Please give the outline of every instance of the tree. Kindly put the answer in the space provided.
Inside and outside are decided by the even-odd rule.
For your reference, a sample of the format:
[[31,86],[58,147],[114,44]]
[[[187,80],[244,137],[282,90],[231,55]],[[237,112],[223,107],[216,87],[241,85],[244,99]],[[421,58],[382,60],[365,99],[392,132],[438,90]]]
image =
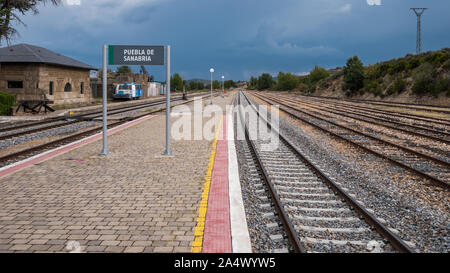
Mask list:
[[314,84],[325,78],[329,77],[329,74],[327,70],[325,69],[316,65],[314,69],[310,72],[309,76],[310,80],[311,83]]
[[291,90],[295,89],[298,85],[299,84],[299,80],[298,77],[290,73],[285,74],[281,72],[278,75],[278,80],[277,89],[284,91]]
[[213,83],[213,87],[214,91],[216,89],[221,89],[221,84],[218,80],[214,80]]
[[26,12],[30,11],[34,14],[38,13],[37,5],[42,3],[43,4],[50,2],[54,5],[59,5],[61,2],[61,0],[2,0],[0,4],[0,41],[5,40],[9,44],[12,38],[18,35],[18,33],[16,29],[12,27],[15,21],[21,24],[25,25],[19,16],[21,15],[25,15]]
[[267,73],[263,73],[258,79],[257,84],[257,89],[259,90],[263,90],[271,88],[274,83],[273,79],[271,75]]
[[232,80],[228,80],[224,82],[224,88],[227,89],[233,88],[237,87],[236,83]]
[[195,90],[198,89],[198,83],[194,81],[190,81],[192,82],[189,82],[189,86],[191,90]]
[[252,76],[250,79],[249,86],[248,85],[249,89],[256,89],[258,83],[258,79]]
[[177,91],[182,91],[183,87],[183,80],[179,74],[177,73],[175,73],[171,79],[171,89]]
[[344,68],[344,83],[343,87],[344,91],[350,90],[350,95],[352,95],[356,92],[360,90],[364,85],[364,68],[362,63],[357,56],[355,56],[348,59],[345,67]]
[[128,66],[121,66],[117,68],[117,73],[122,74],[131,74],[132,72],[131,68]]

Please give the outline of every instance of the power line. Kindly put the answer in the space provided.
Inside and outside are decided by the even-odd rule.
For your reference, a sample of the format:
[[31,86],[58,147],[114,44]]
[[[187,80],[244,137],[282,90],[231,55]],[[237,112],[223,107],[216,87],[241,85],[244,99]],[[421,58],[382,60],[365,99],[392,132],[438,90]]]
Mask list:
[[419,54],[421,53],[422,49],[421,29],[421,18],[422,14],[429,8],[411,8],[411,10],[413,10],[417,16],[417,34],[416,49],[416,53]]

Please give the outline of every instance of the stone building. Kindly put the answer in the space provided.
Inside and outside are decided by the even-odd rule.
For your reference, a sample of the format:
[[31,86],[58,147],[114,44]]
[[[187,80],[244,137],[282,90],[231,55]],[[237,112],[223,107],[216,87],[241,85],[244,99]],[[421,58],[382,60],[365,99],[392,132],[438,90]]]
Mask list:
[[92,101],[92,94],[90,86],[90,70],[98,70],[89,65],[51,51],[44,48],[26,44],[19,44],[0,49],[0,90],[10,93],[16,96],[16,101],[25,100],[41,100],[44,96],[56,104],[62,104],[87,103]]

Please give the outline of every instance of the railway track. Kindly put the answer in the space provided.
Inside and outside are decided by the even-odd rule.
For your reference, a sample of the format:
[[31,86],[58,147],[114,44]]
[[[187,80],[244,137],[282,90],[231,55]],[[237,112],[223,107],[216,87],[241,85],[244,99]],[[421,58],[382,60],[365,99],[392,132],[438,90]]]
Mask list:
[[[247,170],[254,175],[260,174],[261,178],[265,184],[284,229],[295,252],[415,252],[412,248],[375,217],[373,213],[347,193],[343,187],[333,181],[327,174],[316,166],[313,160],[299,150],[288,139],[275,129],[271,133],[276,134],[281,140],[278,146],[271,150],[266,149],[267,141],[261,140],[250,140],[248,126],[244,119],[245,114],[240,107],[239,117],[245,129],[246,141],[248,145],[246,157],[255,161],[258,170]],[[261,117],[249,98],[244,93],[238,93],[238,104],[244,106],[251,105],[251,109],[257,113],[258,117],[264,123],[263,127],[273,128],[271,124],[265,118]]]
[[398,112],[387,110],[381,110],[365,106],[357,105],[350,103],[352,102],[337,100],[332,100],[320,99],[312,97],[304,96],[299,96],[308,101],[313,101],[317,103],[324,104],[335,106],[340,106],[349,109],[361,111],[366,114],[375,115],[382,118],[387,118],[388,120],[395,121],[395,119],[401,119],[408,120],[410,125],[417,125],[417,123],[424,127],[432,129],[442,130],[450,125],[450,120],[448,119],[427,117],[417,115],[409,113],[410,114],[403,114]]
[[355,114],[347,114],[332,110],[324,107],[313,105],[289,98],[267,95],[266,98],[274,99],[287,105],[292,105],[295,107],[301,107],[302,111],[312,114],[316,117],[337,123],[346,128],[352,129],[362,134],[382,140],[398,148],[409,152],[412,151],[426,157],[431,160],[445,167],[450,167],[450,141],[450,137],[448,140],[425,134],[414,132],[410,132],[403,129],[399,129],[389,124],[380,123],[369,118],[360,116]]
[[422,111],[434,112],[439,113],[450,114],[450,107],[421,104],[404,103],[396,102],[390,102],[370,100],[361,100],[347,99],[331,97],[311,96],[310,97],[321,99],[324,99],[340,101],[345,101],[353,103],[361,104],[365,104],[379,106],[383,106],[401,108]]
[[294,118],[302,121],[314,127],[359,147],[366,151],[388,160],[393,163],[409,170],[427,179],[433,183],[442,187],[448,189],[450,185],[450,163],[441,160],[385,140],[378,137],[363,133],[347,126],[342,125],[330,119],[323,118],[305,111],[299,107],[294,105],[285,103],[281,100],[266,97],[259,94],[252,94],[256,97],[271,105],[276,104],[280,104],[280,109]]
[[[34,146],[15,152],[5,155],[0,157],[0,168],[1,168],[26,159],[43,152],[49,150],[56,148],[97,133],[102,131],[102,126],[97,126],[94,128],[82,131],[77,133],[38,145]],[[123,117],[115,121],[107,123],[108,129],[116,127],[124,123],[163,111],[165,110],[165,107],[160,109],[155,110],[141,114],[135,115],[131,117]],[[189,103],[194,100],[189,100],[173,106],[170,108],[180,105]],[[201,95],[204,96],[210,96],[208,95]],[[216,97],[219,94],[215,94]],[[122,108],[120,111],[124,111]],[[126,111],[130,111],[129,109]]]
[[[68,116],[48,119],[46,120],[35,122],[6,127],[4,128],[0,128],[0,141],[13,138],[44,131],[83,122],[86,121],[91,121],[97,118],[102,118],[102,111],[92,111],[90,112],[73,116]],[[166,102],[164,99],[155,101],[115,108],[108,111],[108,116],[120,114],[132,111],[139,110],[160,105]],[[183,99],[181,97],[177,97],[170,100],[173,102],[178,101]]]
[[373,124],[382,126],[391,129],[401,131],[405,133],[426,138],[435,140],[443,143],[450,144],[450,131],[440,130],[418,126],[386,118],[379,117],[362,112],[358,111],[354,111],[348,110],[348,108],[326,104],[319,104],[310,102],[302,101],[298,99],[292,98],[288,98],[293,101],[297,103],[303,105],[319,110],[354,119],[365,122],[369,122]]

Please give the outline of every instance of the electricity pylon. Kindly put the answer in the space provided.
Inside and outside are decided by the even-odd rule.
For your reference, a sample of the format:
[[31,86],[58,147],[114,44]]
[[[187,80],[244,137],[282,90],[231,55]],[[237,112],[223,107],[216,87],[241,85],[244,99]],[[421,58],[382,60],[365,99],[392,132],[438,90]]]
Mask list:
[[421,53],[422,49],[421,29],[421,18],[422,14],[429,8],[411,8],[411,10],[413,10],[417,16],[417,36],[416,49],[416,53],[419,54]]

